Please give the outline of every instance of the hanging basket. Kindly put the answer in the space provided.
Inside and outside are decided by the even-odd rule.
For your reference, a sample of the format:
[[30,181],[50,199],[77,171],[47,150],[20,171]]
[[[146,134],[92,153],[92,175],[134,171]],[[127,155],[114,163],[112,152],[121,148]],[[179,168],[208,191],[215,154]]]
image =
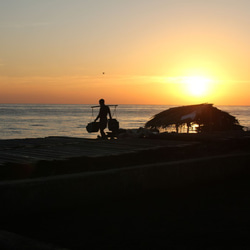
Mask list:
[[108,122],[108,129],[111,131],[118,131],[119,127],[119,122],[115,119],[109,119]]
[[89,132],[87,133],[97,132],[98,132],[98,131],[100,127],[100,122],[90,122],[92,123],[88,123],[86,127],[86,130]]

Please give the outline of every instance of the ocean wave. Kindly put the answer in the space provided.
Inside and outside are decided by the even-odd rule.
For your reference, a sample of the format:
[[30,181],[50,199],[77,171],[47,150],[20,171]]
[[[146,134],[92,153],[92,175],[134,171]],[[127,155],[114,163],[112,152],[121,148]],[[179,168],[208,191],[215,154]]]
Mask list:
[[40,124],[32,124],[29,126],[38,127],[44,127],[46,125]]

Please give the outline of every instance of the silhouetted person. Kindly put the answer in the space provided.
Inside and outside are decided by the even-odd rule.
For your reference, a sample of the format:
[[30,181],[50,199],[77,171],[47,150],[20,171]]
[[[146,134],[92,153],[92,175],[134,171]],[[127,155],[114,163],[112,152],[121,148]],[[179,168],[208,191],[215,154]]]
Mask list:
[[100,132],[103,139],[107,138],[106,137],[106,135],[104,131],[104,130],[107,126],[108,119],[107,118],[108,113],[111,120],[112,119],[111,112],[110,113],[110,109],[106,104],[105,106],[105,102],[104,99],[100,99],[99,101],[100,107],[99,113],[95,120],[96,122],[99,118],[100,120]]

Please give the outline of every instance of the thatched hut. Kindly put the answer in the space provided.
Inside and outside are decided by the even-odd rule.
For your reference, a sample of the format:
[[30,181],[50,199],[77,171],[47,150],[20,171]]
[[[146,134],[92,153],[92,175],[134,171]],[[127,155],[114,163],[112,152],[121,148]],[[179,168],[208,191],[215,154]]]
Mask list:
[[146,128],[155,129],[166,129],[172,126],[176,126],[176,132],[179,133],[179,128],[184,126],[187,127],[187,133],[189,133],[189,128],[192,126],[197,125],[197,132],[219,131],[238,130],[242,130],[243,128],[235,117],[224,111],[219,110],[218,108],[213,107],[213,104],[201,104],[197,105],[190,105],[186,106],[174,107],[156,114],[152,119],[148,121],[145,125]]

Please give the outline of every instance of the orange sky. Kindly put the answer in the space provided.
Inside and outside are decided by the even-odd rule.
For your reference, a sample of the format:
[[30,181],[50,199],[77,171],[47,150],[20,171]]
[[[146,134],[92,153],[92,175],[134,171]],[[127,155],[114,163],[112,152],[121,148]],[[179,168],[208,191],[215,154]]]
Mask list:
[[[106,103],[127,104],[160,104],[181,105],[208,102],[217,105],[250,105],[250,77],[249,73],[250,43],[249,16],[250,2],[246,0],[215,0],[207,1],[165,0],[103,1],[98,0],[88,1],[45,0],[35,2],[14,0],[0,3],[0,29],[1,33],[0,48],[0,103],[65,103],[88,104],[97,103],[100,98],[106,99]],[[203,92],[196,91],[204,84]]]

